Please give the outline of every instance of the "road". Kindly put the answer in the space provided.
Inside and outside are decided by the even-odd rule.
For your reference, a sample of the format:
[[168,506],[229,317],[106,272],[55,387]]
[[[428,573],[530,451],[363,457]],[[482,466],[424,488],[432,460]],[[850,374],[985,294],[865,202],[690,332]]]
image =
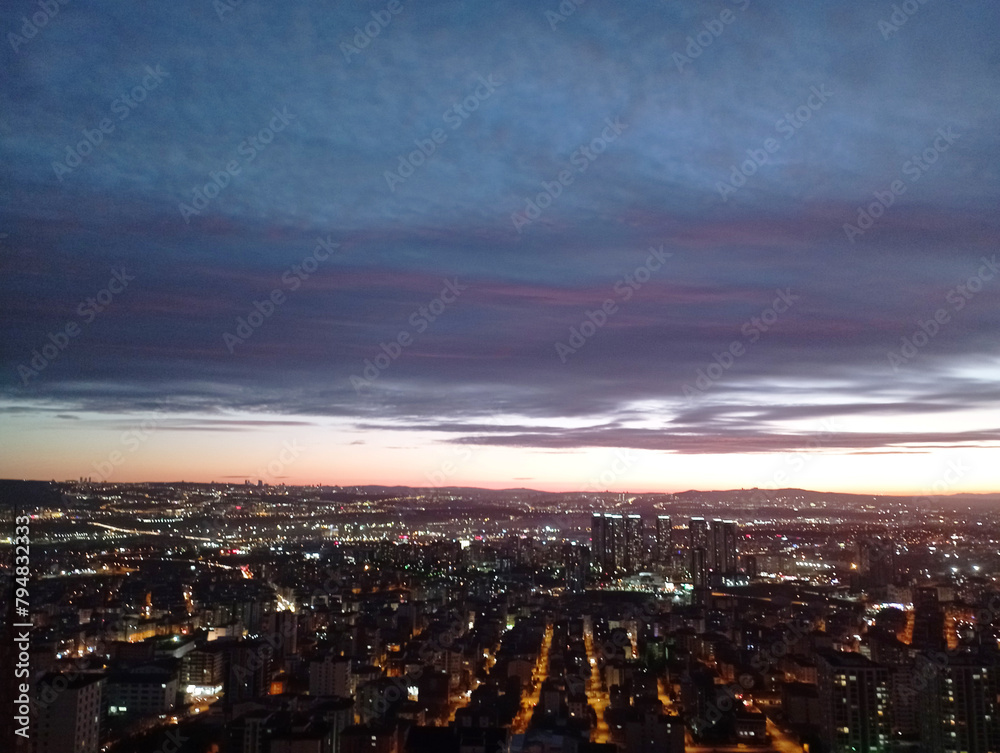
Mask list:
[[604,716],[610,701],[607,691],[603,689],[598,652],[595,647],[592,634],[588,631],[585,635],[585,642],[588,659],[591,667],[591,675],[587,683],[586,690],[589,705],[593,708],[596,714],[597,722],[591,733],[591,742],[602,743],[610,742],[610,730]]
[[803,749],[793,738],[782,730],[769,719],[767,721],[767,730],[771,737],[771,747],[780,753],[802,753]]
[[522,698],[521,707],[511,726],[511,734],[523,734],[527,729],[534,711],[535,706],[539,703],[541,686],[548,676],[548,667],[549,655],[553,634],[553,627],[548,626],[544,635],[540,653],[533,674],[534,683],[528,695]]
[[667,682],[662,678],[657,679],[657,686],[658,698],[663,705],[663,709],[664,713],[672,713],[673,709],[673,702],[670,697]]

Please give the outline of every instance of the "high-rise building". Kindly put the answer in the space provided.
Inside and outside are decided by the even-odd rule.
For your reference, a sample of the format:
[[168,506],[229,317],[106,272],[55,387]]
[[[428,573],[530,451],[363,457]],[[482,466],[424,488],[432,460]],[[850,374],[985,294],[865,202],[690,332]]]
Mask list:
[[624,724],[624,753],[682,753],[685,749],[685,738],[684,725],[680,716],[657,713],[634,713]]
[[714,574],[727,575],[732,575],[736,573],[738,568],[737,549],[738,525],[735,521],[717,520],[712,521],[710,529],[710,549],[709,568]]
[[890,715],[890,681],[888,668],[875,663],[858,653],[825,650],[818,652],[817,673],[822,733],[829,745],[831,753],[880,753],[888,749],[892,727]]
[[710,523],[700,516],[689,519],[688,532],[688,566],[690,575],[696,588],[707,587],[711,579],[735,575],[738,571],[738,524],[734,521],[714,520]]
[[866,589],[883,588],[887,586],[896,579],[895,560],[895,547],[893,542],[877,538],[867,538],[858,541],[858,567],[861,587]]
[[402,747],[400,739],[401,734],[395,725],[353,725],[344,729],[341,734],[341,753],[398,753]]
[[951,655],[944,664],[929,658],[917,663],[913,677],[912,696],[923,699],[919,715],[921,737],[926,749],[946,753],[985,753],[1000,750],[1000,668],[994,660],[968,655]]
[[[216,645],[212,642],[205,647],[195,649],[184,656],[181,661],[180,674],[180,683],[183,690],[188,693],[204,692],[208,694],[210,688],[222,687],[224,675],[224,653],[221,649],[223,644]],[[199,691],[202,687],[207,690]]]
[[638,514],[630,514],[625,517],[623,571],[628,574],[639,572],[646,564],[645,537],[642,517]]
[[574,543],[566,543],[563,548],[563,560],[565,583],[567,590],[573,592],[581,592],[585,590],[587,573],[590,565],[590,551],[587,547]]
[[689,520],[688,531],[688,545],[689,551],[698,548],[708,548],[708,522],[702,517],[694,517]]
[[347,658],[328,656],[323,659],[310,662],[309,667],[309,694],[317,696],[338,696],[342,698],[349,698],[354,695],[355,685],[351,669],[351,660]]
[[687,559],[688,569],[696,588],[705,588],[708,583],[708,542],[709,538],[707,521],[700,516],[689,519],[687,543]]
[[602,575],[605,574],[606,553],[608,546],[608,527],[605,515],[601,513],[597,513],[592,516],[591,531],[591,550],[593,553],[593,560],[598,567]]
[[151,665],[130,671],[112,671],[106,678],[103,691],[109,715],[135,719],[145,717],[154,717],[170,713],[175,706],[178,690],[178,677],[175,671]]
[[709,573],[707,557],[707,553],[705,549],[701,547],[697,547],[690,551],[690,564],[691,576],[693,583],[694,589],[703,589],[709,587]]
[[638,571],[644,564],[644,550],[642,517],[636,514],[623,515],[612,513],[594,514],[592,521],[592,540],[593,556],[605,576],[619,576],[632,574]]
[[653,543],[653,559],[654,563],[662,566],[668,566],[672,564],[673,546],[673,537],[672,520],[670,516],[666,515],[658,515],[655,524],[655,539]]
[[734,520],[714,520],[710,523],[701,517],[688,520],[688,548],[687,555],[688,571],[696,588],[706,588],[714,582],[736,574],[739,569],[739,554],[736,543],[739,536],[739,527]]
[[916,647],[927,650],[939,650],[945,648],[945,614],[943,606],[939,600],[939,594],[937,586],[917,586],[913,592],[914,619],[911,644]]
[[219,641],[223,656],[223,702],[228,706],[269,695],[270,690],[271,670],[274,651],[272,643],[262,640],[243,640],[226,638]]
[[36,732],[36,753],[98,753],[101,743],[102,698],[105,681],[103,676],[86,674],[70,679],[71,675],[49,674],[42,677],[36,685],[38,717]]

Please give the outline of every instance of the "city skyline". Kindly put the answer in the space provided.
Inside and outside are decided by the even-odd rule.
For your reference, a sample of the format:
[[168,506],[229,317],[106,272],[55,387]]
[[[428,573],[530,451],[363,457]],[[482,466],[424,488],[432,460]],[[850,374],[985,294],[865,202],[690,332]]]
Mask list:
[[998,263],[1000,7],[982,0],[817,6],[743,0],[615,6],[572,2],[494,7],[391,2],[320,9],[298,0],[278,5],[187,1],[126,11],[111,3],[39,5],[18,1],[4,17],[0,207],[2,366],[0,370],[0,478],[91,478],[119,482],[257,480],[293,484],[446,486],[647,492],[761,487],[915,496],[998,492]]
[[754,493],[669,495],[552,495],[515,491],[296,488],[248,484],[105,484],[0,481],[0,517],[12,523],[0,572],[13,597],[1,600],[12,675],[32,682],[0,684],[0,700],[18,710],[0,729],[17,737],[11,749],[55,753],[283,753],[291,747],[315,753],[530,753],[545,745],[563,753],[708,753],[750,743],[763,753],[925,751],[988,753],[1000,739],[999,508],[931,499],[920,514],[900,500],[789,493],[783,506]]

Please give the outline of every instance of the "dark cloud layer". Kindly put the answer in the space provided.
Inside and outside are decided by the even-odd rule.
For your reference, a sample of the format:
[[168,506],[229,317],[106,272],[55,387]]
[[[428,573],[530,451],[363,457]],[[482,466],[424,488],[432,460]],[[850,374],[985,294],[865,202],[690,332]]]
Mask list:
[[[888,3],[683,2],[589,3],[551,29],[550,4],[401,3],[402,9],[356,54],[354,36],[387,6],[248,2],[219,18],[211,2],[68,4],[31,39],[8,38],[0,58],[2,310],[2,392],[9,411],[259,412],[354,419],[359,426],[447,432],[458,442],[540,447],[632,446],[687,453],[782,451],[805,441],[791,423],[837,416],[931,417],[957,411],[996,412],[1000,275],[992,271],[1000,245],[998,142],[1000,131],[1000,8],[986,0],[928,3],[886,40],[878,24],[893,13]],[[995,430],[836,433],[828,446],[851,449],[977,446],[998,441]],[[906,188],[868,229],[851,239],[843,227],[898,179]],[[36,376],[18,370],[71,323],[80,331]],[[517,229],[512,219],[564,172],[573,179],[531,222]],[[352,380],[404,331],[412,340],[366,388]],[[226,339],[274,290],[282,300],[243,343]],[[731,194],[718,187],[771,139],[779,147]],[[889,360],[941,308],[949,317],[911,358]],[[240,168],[195,216],[181,212],[228,163]],[[38,5],[18,0],[3,12],[3,30],[16,35]],[[716,20],[725,9],[733,18],[690,63],[677,62]],[[66,157],[106,119],[113,127],[73,168]],[[734,350],[743,352],[702,390],[696,381]],[[574,334],[597,320],[605,300],[613,311],[582,342]],[[402,181],[386,181],[402,160],[421,163]],[[173,428],[238,430],[253,426],[210,422]],[[502,430],[482,420],[496,414],[514,416]],[[119,293],[110,281],[123,271],[133,278]],[[656,409],[663,428],[637,428]],[[590,423],[567,431],[565,420]]]

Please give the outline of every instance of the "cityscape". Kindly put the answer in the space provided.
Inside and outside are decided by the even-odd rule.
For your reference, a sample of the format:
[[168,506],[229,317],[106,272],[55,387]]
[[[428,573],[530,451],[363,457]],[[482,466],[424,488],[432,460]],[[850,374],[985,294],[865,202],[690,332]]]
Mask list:
[[5,625],[30,620],[30,641],[11,655],[32,677],[30,711],[18,722],[34,731],[34,751],[193,751],[347,753],[522,753],[681,753],[685,751],[988,751],[1000,744],[1000,537],[996,495],[964,495],[921,500],[759,489],[669,494],[565,493],[448,488],[306,487],[263,484],[109,484],[84,479],[67,483],[2,482],[5,524],[21,520],[30,531],[31,579],[12,576]]
[[996,0],[133,0],[4,0],[0,23],[0,753],[1000,753],[1000,3]]

